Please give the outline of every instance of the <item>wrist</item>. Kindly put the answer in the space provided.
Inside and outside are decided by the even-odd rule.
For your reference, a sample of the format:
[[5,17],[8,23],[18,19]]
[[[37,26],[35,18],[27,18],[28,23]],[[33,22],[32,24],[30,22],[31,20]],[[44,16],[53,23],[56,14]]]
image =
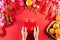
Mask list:
[[35,40],[38,40],[38,37],[35,37]]
[[26,38],[21,39],[24,40],[26,40]]

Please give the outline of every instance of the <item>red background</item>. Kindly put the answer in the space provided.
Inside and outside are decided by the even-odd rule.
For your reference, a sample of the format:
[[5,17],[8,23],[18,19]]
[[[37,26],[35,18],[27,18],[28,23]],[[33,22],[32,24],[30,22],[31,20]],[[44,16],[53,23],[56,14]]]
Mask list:
[[41,14],[43,13],[37,14],[34,13],[36,12],[33,12],[27,9],[26,8],[23,12],[22,10],[22,14],[21,12],[20,14],[16,16],[16,20],[14,24],[11,26],[7,28],[6,29],[6,35],[4,37],[0,37],[0,40],[22,40],[21,30],[23,25],[23,19],[28,18],[26,17],[34,18],[36,20],[37,24],[39,27],[39,40],[49,40],[48,35],[46,33],[46,28],[50,22],[50,21],[45,19],[46,15]]

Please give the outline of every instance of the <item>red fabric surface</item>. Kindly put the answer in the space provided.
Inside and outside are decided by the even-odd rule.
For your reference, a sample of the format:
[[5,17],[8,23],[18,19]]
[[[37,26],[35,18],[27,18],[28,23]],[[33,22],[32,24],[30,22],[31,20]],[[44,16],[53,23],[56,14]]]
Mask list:
[[[45,13],[45,15],[43,15],[44,12],[48,11],[48,9],[50,5],[47,5],[50,4],[50,2],[48,3],[45,2],[45,0],[38,5],[41,5],[40,7],[42,8],[40,8],[41,10],[39,10],[42,13],[36,14],[36,13],[27,9],[24,9],[24,6],[20,6],[18,1],[16,0],[17,1],[16,4],[11,2],[11,1],[8,0],[8,3],[13,6],[13,10],[9,12],[11,12],[11,14],[13,14],[16,15],[15,17],[16,17],[16,20],[13,25],[7,28],[6,28],[6,35],[4,37],[0,37],[0,40],[22,40],[21,30],[23,25],[24,26],[24,21],[23,21],[25,18],[34,18],[36,20],[36,25],[35,25],[35,23],[31,23],[29,22],[29,23],[25,23],[25,25],[28,29],[31,29],[32,26],[36,26],[37,25],[39,27],[39,40],[51,40],[48,38],[48,35],[46,34],[46,27],[47,27],[51,21],[50,21],[50,19],[53,19],[55,15],[54,13],[52,13],[49,15],[49,13]],[[31,39],[30,40],[33,40],[34,37],[33,37],[33,34],[30,34],[28,35],[27,40]],[[46,16],[48,17],[49,20],[46,19]],[[51,14],[53,14],[54,16],[51,16]],[[38,4],[38,1],[37,1],[37,4]],[[17,16],[16,14],[18,14]],[[44,6],[46,6],[44,7]],[[49,6],[47,7],[47,6]],[[15,10],[13,11],[13,10]],[[14,12],[15,11],[15,13]],[[27,24],[29,24],[27,25]],[[30,26],[28,27],[28,26]],[[46,3],[46,4],[45,4]],[[41,4],[42,4],[42,5]],[[12,11],[13,11],[13,12]],[[47,15],[48,15],[48,16]],[[33,24],[33,25],[32,25]]]
[[[23,20],[28,17],[33,18],[36,20],[36,25],[40,26],[39,27],[39,40],[49,40],[48,35],[46,33],[46,28],[50,22],[48,19],[47,21],[45,17],[47,16],[42,14],[43,13],[37,14],[34,13],[36,12],[33,12],[27,9],[26,9],[20,13],[18,13],[20,14],[16,16],[15,15],[16,19],[15,23],[11,26],[7,28],[6,29],[6,35],[4,37],[0,37],[0,40],[22,40],[21,30],[24,23]],[[29,26],[29,28],[30,28],[30,27]]]

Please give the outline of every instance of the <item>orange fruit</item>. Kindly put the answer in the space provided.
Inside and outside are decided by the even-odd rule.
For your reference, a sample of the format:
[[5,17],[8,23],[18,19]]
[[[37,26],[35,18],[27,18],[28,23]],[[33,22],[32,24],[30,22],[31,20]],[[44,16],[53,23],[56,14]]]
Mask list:
[[56,21],[59,22],[60,22],[60,15],[56,16]]
[[50,31],[49,29],[50,34],[54,34],[55,33],[55,29],[54,28],[50,28]]
[[56,35],[58,34],[54,35],[57,37],[55,38],[60,38],[60,35]]
[[59,28],[59,24],[58,23],[54,23],[53,26],[54,30],[55,29]]
[[55,30],[55,33],[59,35],[60,35],[60,28],[59,28]]

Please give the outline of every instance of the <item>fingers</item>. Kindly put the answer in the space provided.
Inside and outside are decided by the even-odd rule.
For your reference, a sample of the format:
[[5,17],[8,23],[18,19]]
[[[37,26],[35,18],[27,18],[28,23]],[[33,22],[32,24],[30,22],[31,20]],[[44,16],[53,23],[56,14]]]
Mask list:
[[37,27],[34,27],[34,36],[35,40],[38,40],[39,29],[38,25]]
[[37,33],[39,33],[39,27],[37,25],[36,28]]
[[36,28],[34,26],[34,38],[36,34]]
[[35,27],[34,28],[34,33],[39,33],[39,27],[37,26]]
[[25,33],[27,34],[27,30],[26,27],[23,26],[22,29],[21,33],[23,33],[21,34]]
[[25,32],[27,36],[27,30],[25,26]]
[[22,27],[21,34],[22,32],[22,36],[24,32],[24,27]]
[[23,26],[22,28],[22,32],[21,30],[23,39],[24,40],[27,38],[27,31],[26,27]]
[[26,27],[23,26],[22,29],[21,33],[22,31],[22,35],[23,35],[27,34],[27,30]]

